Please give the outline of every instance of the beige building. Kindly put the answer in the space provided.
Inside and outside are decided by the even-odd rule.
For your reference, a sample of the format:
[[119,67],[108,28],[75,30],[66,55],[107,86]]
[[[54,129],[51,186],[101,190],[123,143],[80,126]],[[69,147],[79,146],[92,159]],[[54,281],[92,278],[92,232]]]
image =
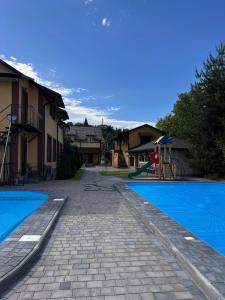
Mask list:
[[112,166],[116,168],[131,167],[138,167],[137,157],[130,151],[135,148],[157,139],[164,133],[160,130],[147,124],[143,125],[130,130],[125,131],[120,134],[115,141],[114,150],[112,150]]
[[71,139],[74,145],[78,147],[83,163],[87,166],[94,166],[100,164],[102,151],[103,139],[102,132],[101,128],[88,125],[87,121],[86,119],[84,125],[80,124],[82,125],[71,126],[68,135]]
[[0,60],[0,163],[2,166],[9,125],[9,116],[13,115],[14,119],[11,127],[9,141],[4,162],[4,166],[1,181],[13,181],[20,178],[28,179],[35,178],[43,178],[55,176],[56,164],[63,146],[64,129],[68,126],[63,122],[68,118],[62,98],[60,94],[35,82],[32,78],[28,77],[12,67],[2,60]]

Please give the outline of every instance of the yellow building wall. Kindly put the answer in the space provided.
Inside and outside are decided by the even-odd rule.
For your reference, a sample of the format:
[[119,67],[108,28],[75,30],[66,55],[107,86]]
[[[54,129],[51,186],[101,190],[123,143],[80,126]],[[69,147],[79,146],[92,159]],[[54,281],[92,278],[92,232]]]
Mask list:
[[[21,136],[25,136],[26,137],[28,142],[27,145],[27,164],[33,169],[37,169],[38,165],[38,139],[36,136],[33,140],[32,138],[36,135],[35,131],[34,133],[30,133],[25,131],[22,131],[22,132],[18,134],[18,164],[19,172],[21,169]],[[22,89],[25,88],[28,94],[28,106],[33,106],[34,108],[34,112],[37,116],[38,112],[38,88],[27,80],[28,79],[21,79],[19,82],[19,105],[20,103],[19,112],[19,120],[21,120],[21,113],[22,93]],[[30,110],[28,110],[28,114],[30,114]],[[31,143],[28,141],[32,139]]]
[[[18,118],[18,122],[22,121],[21,120],[21,104],[22,92],[22,88],[26,88],[28,93],[28,102],[29,100],[29,94],[28,87],[29,89],[29,84],[28,80],[24,79],[20,79],[19,82],[19,105]],[[26,136],[28,139],[28,133],[24,131],[22,131],[22,132],[18,134],[18,171],[21,172],[21,136]],[[28,161],[30,151],[29,148],[29,143],[27,146],[27,162],[29,165],[29,159]]]
[[[51,166],[54,170],[56,167],[56,163],[58,162],[47,162],[47,139],[48,135],[49,135],[57,141],[57,123],[58,119],[56,118],[55,117],[55,121],[50,114],[50,106],[48,105],[46,105],[45,110],[45,165]],[[63,145],[63,129],[59,127],[58,128],[58,142],[62,143]],[[53,142],[52,144],[52,153],[53,151]]]
[[[21,137],[26,135],[28,142],[27,147],[27,162],[31,168],[37,168],[38,164],[38,136],[32,139],[36,134],[37,133],[31,133],[24,131],[18,132],[18,173],[21,169]],[[37,120],[36,124],[38,124],[38,108],[39,92],[39,88],[29,80],[25,78],[21,78],[23,79],[19,79],[19,109],[17,122],[21,122],[21,111],[22,93],[22,89],[25,88],[28,94],[28,105],[33,107],[36,120]],[[51,165],[54,169],[56,166],[56,162],[47,163],[47,136],[48,134],[57,141],[57,119],[54,120],[49,113],[49,105],[46,105],[45,110],[45,154],[44,163],[47,165]],[[8,80],[0,80],[0,112],[8,106],[9,106],[4,112],[4,116],[11,113],[11,108],[10,104],[12,104],[12,81]],[[8,68],[8,67],[1,63],[0,64],[0,73],[15,73]],[[63,144],[64,132],[62,128],[58,127],[58,141]],[[0,131],[4,131],[8,124],[7,118],[0,123]],[[0,113],[0,120],[2,116]],[[27,112],[30,113],[30,111]]]
[[147,126],[139,128],[138,128],[129,132],[129,148],[133,148],[139,146],[141,142],[140,138],[140,134],[143,133],[148,133],[152,135],[152,140],[155,140],[161,136],[160,132],[159,132],[153,128],[151,128]]
[[[143,127],[133,130],[128,133],[129,134],[129,138],[125,137],[119,143],[118,140],[116,146],[115,144],[115,149],[120,150],[121,150],[120,156],[122,154],[125,161],[127,166],[129,166],[130,162],[129,161],[129,149],[135,148],[141,144],[141,134],[148,134],[151,136],[151,140],[155,140],[159,138],[161,135],[161,133],[148,126],[143,126]],[[120,167],[119,164],[119,155],[116,151],[112,151],[112,166],[118,168],[116,167]]]
[[59,127],[58,130],[58,142],[62,143],[63,145],[64,137],[64,130],[63,129]]
[[22,95],[22,89],[25,88],[28,94],[28,104],[29,106],[30,97],[29,82],[28,80],[23,78],[24,79],[20,79],[19,82],[19,122],[21,119],[21,111]]
[[126,162],[126,165],[129,166],[129,155],[128,151],[124,151],[126,152],[123,152],[123,155]]
[[[129,161],[128,148],[128,136],[126,136],[122,139],[117,141],[115,141],[115,151],[112,152],[112,166],[116,168],[120,167],[119,166],[119,156],[123,155],[125,161],[127,166],[128,166]],[[119,155],[117,151],[121,151]]]
[[33,139],[33,140],[29,142],[29,140],[33,138],[35,134],[36,133],[31,133],[24,131],[18,134],[18,170],[20,173],[21,169],[21,137],[26,137],[27,139],[27,165],[33,170],[37,170],[38,166],[38,141],[37,137]]
[[118,168],[118,153],[113,150],[112,151],[112,157],[111,155],[112,159],[112,167],[117,168]]
[[[0,112],[12,103],[12,83],[8,81],[9,82],[4,81],[0,81]],[[6,129],[4,128],[8,126],[8,123],[7,119],[6,119],[1,122],[0,123],[0,131],[4,131]],[[0,114],[0,119],[1,119],[8,114],[11,113],[11,107],[10,105],[5,111]]]
[[29,105],[31,105],[34,109],[35,114],[39,113],[38,112],[38,102],[39,92],[38,88],[31,83],[29,85],[29,89],[28,93],[29,93],[28,97]]
[[[28,136],[28,152],[27,161],[30,166],[34,169],[37,169],[38,163],[38,139],[37,137],[35,138],[30,142],[29,143],[29,139],[32,138]],[[31,134],[30,135],[31,137]]]
[[[37,134],[35,133],[29,133],[27,134],[28,140],[28,152],[27,161],[30,166],[34,169],[37,169],[38,163],[38,139],[37,135],[34,139],[34,136]],[[39,93],[38,88],[31,83],[29,84],[28,93],[28,105],[33,107],[33,111],[34,115],[33,115],[32,119],[35,118],[35,122],[37,125],[38,111],[38,97]],[[32,139],[32,140],[30,143],[29,140]]]

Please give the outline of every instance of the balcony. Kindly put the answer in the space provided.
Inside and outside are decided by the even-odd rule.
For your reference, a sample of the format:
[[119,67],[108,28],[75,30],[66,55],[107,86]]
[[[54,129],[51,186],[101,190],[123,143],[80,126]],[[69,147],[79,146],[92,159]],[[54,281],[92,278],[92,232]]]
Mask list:
[[15,122],[14,121],[14,125],[28,132],[41,133],[41,124],[42,116],[36,111],[32,105],[12,105],[12,114],[14,114],[18,116]]

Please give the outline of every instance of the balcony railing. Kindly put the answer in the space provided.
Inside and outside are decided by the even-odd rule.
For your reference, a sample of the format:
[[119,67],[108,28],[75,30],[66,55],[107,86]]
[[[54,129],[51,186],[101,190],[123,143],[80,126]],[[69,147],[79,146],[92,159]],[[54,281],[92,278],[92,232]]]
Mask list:
[[33,132],[41,132],[42,125],[41,123],[43,119],[43,116],[38,113],[32,105],[25,105],[11,104],[7,106],[1,111],[0,112],[0,124],[2,128],[4,128],[8,125],[7,119],[9,114],[15,115],[16,119],[13,122],[13,124],[28,131]]
[[33,132],[34,131],[41,131],[41,123],[42,117],[35,109],[32,105],[24,106],[26,105],[12,105],[12,114],[16,114],[17,116],[17,118],[15,122],[15,125],[24,129],[25,130]]

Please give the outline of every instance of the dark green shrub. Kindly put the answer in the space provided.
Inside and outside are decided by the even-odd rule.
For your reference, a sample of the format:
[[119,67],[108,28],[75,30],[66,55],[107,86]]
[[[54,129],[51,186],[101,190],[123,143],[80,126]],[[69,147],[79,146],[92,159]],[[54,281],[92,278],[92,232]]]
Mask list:
[[60,160],[58,161],[57,166],[56,178],[61,180],[63,179],[67,179],[73,177],[78,169],[80,168],[82,164],[78,148],[74,145],[71,144],[70,140],[66,139],[64,143],[63,150],[60,156]]

